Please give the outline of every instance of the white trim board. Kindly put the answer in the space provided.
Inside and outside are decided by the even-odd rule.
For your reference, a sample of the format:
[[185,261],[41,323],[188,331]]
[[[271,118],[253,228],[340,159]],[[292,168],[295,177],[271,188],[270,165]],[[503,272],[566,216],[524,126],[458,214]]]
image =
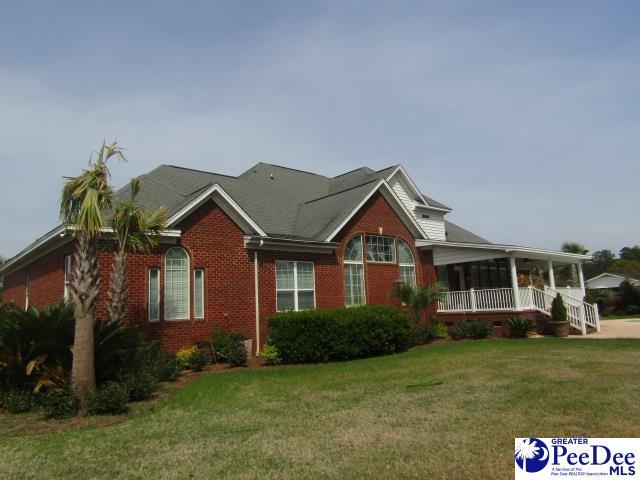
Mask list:
[[209,199],[212,198],[232,219],[237,224],[243,229],[245,233],[251,233],[255,232],[262,236],[268,236],[259,226],[228,194],[218,183],[214,183],[191,202],[169,218],[167,224],[170,226],[174,225],[183,219]]
[[372,189],[358,204],[328,237],[325,241],[328,242],[332,241],[335,237],[375,193],[379,191],[398,216],[405,219],[403,222],[412,232],[416,238],[426,238],[424,233],[418,224],[415,218],[400,199],[385,179],[383,179],[376,183]]

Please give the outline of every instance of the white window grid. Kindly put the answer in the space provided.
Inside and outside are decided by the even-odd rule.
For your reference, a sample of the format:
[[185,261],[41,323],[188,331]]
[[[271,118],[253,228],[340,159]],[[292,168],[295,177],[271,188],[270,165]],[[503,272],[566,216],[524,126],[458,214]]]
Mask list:
[[165,315],[165,320],[184,320],[190,318],[189,305],[190,307],[189,268],[189,258],[187,253],[183,248],[175,247],[167,251],[165,258],[165,295],[164,299]]
[[[313,292],[313,304],[312,309],[316,309],[315,280],[315,266],[313,262],[299,261],[290,261],[276,260],[276,306],[278,311],[283,311],[278,304],[277,296],[279,292],[284,292],[293,293],[293,311],[300,311],[299,300],[299,293],[304,292]],[[310,275],[304,280],[310,280],[311,283],[300,287],[299,270],[303,271],[310,266]],[[289,275],[291,278],[283,277],[284,274]],[[301,273],[308,275],[309,271]],[[288,268],[290,266],[293,268]]]
[[71,255],[64,256],[64,283],[63,288],[64,296],[64,300],[67,301],[69,300],[69,291],[71,279],[71,275],[72,259]]
[[345,306],[356,306],[366,304],[364,269],[363,254],[362,236],[358,235],[350,240],[345,249],[344,264],[343,270],[344,272],[343,278],[344,284]]
[[414,256],[408,244],[399,238],[398,243],[398,247],[399,253],[398,253],[400,273],[400,277],[405,284],[410,286],[416,289],[416,274]]
[[396,263],[395,238],[386,236],[368,235],[366,237],[366,254],[368,262],[381,263]]

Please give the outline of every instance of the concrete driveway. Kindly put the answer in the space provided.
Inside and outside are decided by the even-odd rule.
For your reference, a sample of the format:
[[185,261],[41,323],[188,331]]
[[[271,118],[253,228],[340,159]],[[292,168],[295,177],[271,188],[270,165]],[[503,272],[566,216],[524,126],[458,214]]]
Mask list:
[[583,336],[572,336],[572,338],[604,339],[627,338],[633,338],[640,339],[640,318],[636,319],[605,320],[601,320],[601,331]]

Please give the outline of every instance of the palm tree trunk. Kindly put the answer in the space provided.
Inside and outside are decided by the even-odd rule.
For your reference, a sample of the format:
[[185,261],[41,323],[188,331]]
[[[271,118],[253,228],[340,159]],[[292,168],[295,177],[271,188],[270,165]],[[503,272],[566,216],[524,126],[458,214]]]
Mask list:
[[575,264],[571,264],[570,269],[571,267],[571,276],[572,286],[577,287],[579,283],[578,278],[576,265]]
[[88,395],[96,390],[94,347],[94,333],[95,311],[99,289],[100,280],[99,273],[98,244],[97,238],[81,232],[78,236],[77,250],[75,256],[76,271],[71,283],[70,294],[75,314],[75,330],[73,350],[72,375],[72,386],[81,403],[81,409],[85,408]]
[[126,268],[127,255],[125,251],[121,250],[114,255],[113,271],[110,280],[108,296],[108,303],[109,317],[111,322],[120,321],[124,321],[125,311],[128,294],[128,287],[129,283]]

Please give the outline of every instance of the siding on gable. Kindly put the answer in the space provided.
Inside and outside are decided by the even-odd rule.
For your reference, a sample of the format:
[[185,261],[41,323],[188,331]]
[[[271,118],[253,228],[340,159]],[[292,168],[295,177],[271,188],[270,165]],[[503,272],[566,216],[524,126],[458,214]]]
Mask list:
[[[414,215],[418,224],[423,230],[429,239],[438,240],[446,240],[445,228],[443,215],[431,212],[415,210],[418,203],[409,193],[410,189],[405,180],[397,173],[390,181],[391,187],[410,212]],[[423,214],[428,216],[430,218],[423,218]]]

